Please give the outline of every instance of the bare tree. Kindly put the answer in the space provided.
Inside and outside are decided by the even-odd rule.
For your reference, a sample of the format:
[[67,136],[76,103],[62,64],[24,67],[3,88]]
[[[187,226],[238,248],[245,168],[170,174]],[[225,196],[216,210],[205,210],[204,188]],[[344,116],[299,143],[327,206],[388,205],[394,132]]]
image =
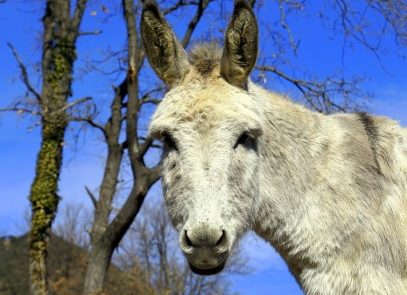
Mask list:
[[82,204],[69,203],[63,205],[59,210],[58,217],[53,227],[53,233],[65,241],[69,243],[80,247],[85,250],[89,248],[89,241],[88,236],[89,226],[91,218],[89,210]]
[[[403,0],[390,0],[386,1],[374,0],[367,0],[362,2],[362,8],[352,1],[340,0],[334,0],[331,4],[338,14],[338,18],[333,23],[333,28],[345,34],[345,42],[351,41],[350,39],[357,41],[380,59],[380,55],[382,47],[382,40],[386,34],[392,34],[399,46],[407,46],[407,3]],[[369,13],[373,13],[376,18],[376,22],[372,22],[369,17]]]

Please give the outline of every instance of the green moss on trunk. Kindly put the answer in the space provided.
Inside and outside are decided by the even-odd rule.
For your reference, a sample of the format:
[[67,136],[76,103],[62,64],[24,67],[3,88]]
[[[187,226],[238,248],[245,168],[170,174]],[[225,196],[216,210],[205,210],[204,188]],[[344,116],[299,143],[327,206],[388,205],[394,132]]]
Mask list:
[[29,197],[32,209],[32,215],[30,241],[30,261],[31,293],[37,295],[44,295],[48,294],[46,261],[49,236],[50,236],[51,226],[56,214],[59,202],[58,189],[58,183],[62,162],[63,146],[64,136],[67,125],[67,121],[65,111],[62,111],[71,93],[72,73],[72,68],[75,57],[73,46],[62,42],[51,49],[52,62],[49,70],[44,73],[44,78],[45,82],[42,91],[45,103],[42,107],[44,115],[42,122],[42,140],[40,150],[37,158],[35,179],[34,179]]
[[61,121],[54,124],[49,122],[43,123],[42,134],[42,142],[36,165],[36,173],[34,181],[31,188],[30,199],[32,210],[32,214],[30,241],[30,268],[32,287],[32,293],[44,295],[48,293],[46,266],[47,249],[51,226],[56,213],[59,200],[58,192],[58,181],[62,162],[63,142],[66,123],[64,119],[60,117]]

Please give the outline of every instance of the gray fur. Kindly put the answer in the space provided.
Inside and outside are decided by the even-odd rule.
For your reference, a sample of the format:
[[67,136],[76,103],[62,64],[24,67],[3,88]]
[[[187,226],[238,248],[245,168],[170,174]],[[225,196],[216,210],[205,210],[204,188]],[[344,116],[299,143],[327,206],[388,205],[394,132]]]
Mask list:
[[[246,89],[232,83],[221,74],[221,51],[212,45],[196,46],[190,55],[191,65],[189,72],[170,89],[154,114],[150,128],[151,135],[158,138],[169,133],[175,144],[167,147],[162,160],[163,185],[166,205],[173,224],[180,233],[180,245],[194,271],[204,274],[219,272],[234,246],[247,231],[253,230],[272,245],[282,256],[306,294],[407,294],[407,131],[390,119],[363,114],[345,114],[325,115],[313,112],[277,94],[269,92],[249,82]],[[243,132],[253,139],[242,137]]]
[[232,19],[226,31],[225,46],[221,62],[221,73],[230,84],[247,89],[247,81],[250,73],[256,62],[258,50],[258,28],[255,16],[249,5],[244,1],[236,1]]
[[189,64],[188,58],[182,46],[176,38],[174,34],[164,18],[162,16],[155,2],[156,1],[147,1],[145,4],[141,19],[141,34],[145,51],[149,61],[152,67],[157,74],[167,85],[171,86],[177,83],[188,73],[190,65]]

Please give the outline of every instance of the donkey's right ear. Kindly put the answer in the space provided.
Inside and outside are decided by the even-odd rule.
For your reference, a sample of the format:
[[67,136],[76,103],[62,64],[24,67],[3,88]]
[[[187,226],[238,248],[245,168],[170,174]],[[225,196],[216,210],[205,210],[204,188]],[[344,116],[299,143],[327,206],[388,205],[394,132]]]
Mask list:
[[150,64],[159,77],[170,87],[176,85],[188,72],[190,68],[188,57],[184,49],[177,39],[166,21],[161,14],[155,1],[147,0],[144,4],[141,20],[141,35],[145,51]]
[[258,53],[258,27],[256,18],[250,5],[244,0],[235,0],[235,4],[232,18],[228,26],[226,33],[224,50],[221,62],[221,73],[226,79],[230,83],[238,87],[246,89],[249,75],[255,65]]

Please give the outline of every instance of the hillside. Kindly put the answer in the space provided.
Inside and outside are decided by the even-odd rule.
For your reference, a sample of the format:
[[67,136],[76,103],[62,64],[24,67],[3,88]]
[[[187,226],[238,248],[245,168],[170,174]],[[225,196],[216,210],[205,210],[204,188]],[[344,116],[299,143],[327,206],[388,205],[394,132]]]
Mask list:
[[[51,294],[68,295],[81,294],[84,281],[86,252],[81,248],[53,235],[50,242],[48,265],[49,269],[49,278]],[[28,235],[24,235],[20,237],[0,237],[0,295],[24,295],[29,294],[28,252]],[[113,266],[109,269],[105,295],[116,294],[130,295],[135,294],[155,294],[154,290],[146,284],[141,282],[143,275],[142,271],[138,270],[139,276],[134,276],[134,269],[132,274],[120,271],[118,268]]]

